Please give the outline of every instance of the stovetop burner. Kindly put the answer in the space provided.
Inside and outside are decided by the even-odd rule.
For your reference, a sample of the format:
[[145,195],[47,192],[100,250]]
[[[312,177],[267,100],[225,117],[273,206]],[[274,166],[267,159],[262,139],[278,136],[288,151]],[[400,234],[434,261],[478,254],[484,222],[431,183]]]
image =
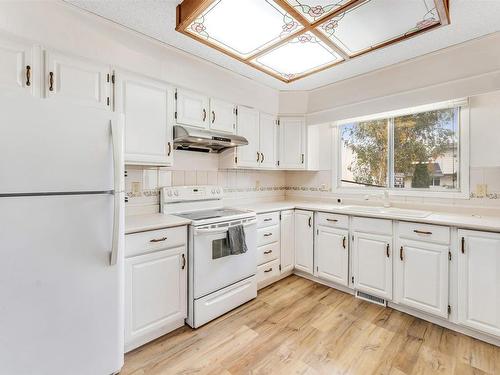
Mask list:
[[195,211],[186,213],[176,214],[178,216],[191,220],[195,221],[200,220],[204,220],[217,218],[221,218],[231,216],[238,215],[246,213],[246,211],[244,211],[233,209],[210,209],[212,210],[207,210]]

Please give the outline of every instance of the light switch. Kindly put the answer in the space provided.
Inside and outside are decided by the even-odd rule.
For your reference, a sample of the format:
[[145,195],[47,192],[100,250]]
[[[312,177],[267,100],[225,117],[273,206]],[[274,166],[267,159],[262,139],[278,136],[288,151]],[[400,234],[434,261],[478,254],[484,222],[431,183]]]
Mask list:
[[487,184],[477,184],[476,187],[476,196],[479,198],[485,197],[487,194]]
[[141,190],[141,183],[139,182],[132,182],[131,185],[131,189],[133,194],[136,194],[140,192]]

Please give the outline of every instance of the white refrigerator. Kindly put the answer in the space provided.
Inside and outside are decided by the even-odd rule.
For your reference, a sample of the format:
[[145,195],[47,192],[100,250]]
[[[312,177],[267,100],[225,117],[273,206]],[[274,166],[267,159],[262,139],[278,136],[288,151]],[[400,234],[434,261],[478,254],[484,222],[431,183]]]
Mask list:
[[33,375],[105,375],[117,373],[123,365],[123,138],[121,118],[109,111],[80,106],[58,100],[0,93],[0,374]]

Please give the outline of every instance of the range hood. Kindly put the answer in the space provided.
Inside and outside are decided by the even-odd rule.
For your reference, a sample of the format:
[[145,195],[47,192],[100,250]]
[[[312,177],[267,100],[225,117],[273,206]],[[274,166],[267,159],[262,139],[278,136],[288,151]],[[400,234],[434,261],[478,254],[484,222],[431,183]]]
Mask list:
[[227,149],[241,146],[248,145],[247,139],[241,136],[216,131],[193,128],[192,127],[176,125],[173,130],[174,138],[174,149],[206,152],[219,153]]

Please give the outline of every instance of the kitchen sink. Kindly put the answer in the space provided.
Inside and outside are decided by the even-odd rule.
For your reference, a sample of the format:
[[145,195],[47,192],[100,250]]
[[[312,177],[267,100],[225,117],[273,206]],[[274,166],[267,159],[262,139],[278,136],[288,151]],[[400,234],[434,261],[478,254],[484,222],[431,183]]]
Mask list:
[[405,209],[393,207],[389,207],[365,206],[344,206],[344,209],[354,212],[364,213],[387,214],[399,216],[418,218],[424,218],[430,215],[431,212],[419,210]]

